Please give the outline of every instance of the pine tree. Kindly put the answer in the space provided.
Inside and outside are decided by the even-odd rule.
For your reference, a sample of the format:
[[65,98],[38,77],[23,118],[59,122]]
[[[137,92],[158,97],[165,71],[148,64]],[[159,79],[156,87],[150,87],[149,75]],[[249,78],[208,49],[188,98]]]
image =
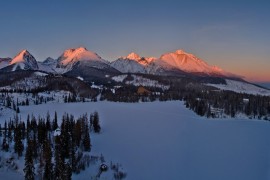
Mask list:
[[86,151],[90,151],[91,149],[90,134],[88,124],[87,122],[85,125],[85,134],[83,140],[83,144],[85,152]]
[[33,142],[30,140],[28,140],[27,145],[25,157],[25,165],[24,170],[25,176],[25,180],[34,180],[35,174],[35,169],[33,161],[33,156],[32,151],[33,145],[32,147]]
[[7,124],[5,120],[4,129],[4,138],[2,144],[2,149],[7,152],[9,148],[9,146],[7,142]]
[[70,163],[65,163],[65,171],[63,175],[62,179],[67,180],[71,180],[72,174],[72,169],[70,165]]
[[14,147],[15,153],[17,153],[19,157],[21,157],[23,152],[24,148],[22,141],[22,135],[21,130],[19,124],[16,124],[16,126],[14,132],[14,140],[15,142]]
[[16,111],[16,108],[17,110],[14,100],[12,104],[14,105],[12,106],[14,111]]
[[75,143],[73,143],[71,147],[70,153],[71,153],[70,157],[71,157],[70,161],[71,159],[71,167],[73,172],[75,172],[77,167],[77,160],[75,150]]
[[55,139],[55,158],[54,175],[54,179],[57,180],[62,180],[63,173],[65,169],[64,159],[61,152],[62,147],[61,146],[61,141],[60,136],[56,136]]
[[33,149],[32,148],[33,157],[35,160],[38,156],[38,146],[37,141],[36,134],[34,131],[33,138],[31,141],[32,141],[32,145]]
[[2,149],[7,152],[8,152],[9,148],[9,146],[5,137],[3,140],[2,147]]
[[25,102],[26,106],[29,106],[29,101],[27,97],[26,99],[26,104]]
[[30,115],[28,114],[27,118],[26,131],[26,135],[27,139],[29,139],[29,135],[31,130]]
[[8,125],[8,140],[11,144],[12,140],[12,131],[11,122],[9,122]]
[[94,131],[95,133],[99,133],[101,128],[99,122],[99,116],[97,112],[94,112],[93,125]]
[[50,116],[49,112],[47,112],[46,123],[46,127],[47,131],[51,131],[51,125]]
[[44,171],[43,178],[47,180],[52,180],[53,178],[53,170],[52,157],[52,153],[50,143],[51,142],[47,139],[44,144],[44,156],[45,162]]
[[16,113],[20,113],[20,110],[18,106],[17,105],[16,112]]
[[43,152],[44,154],[43,150],[39,156],[39,164],[37,172],[37,175],[38,179],[42,179],[43,177],[44,165]]
[[22,134],[22,139],[25,139],[25,135],[26,131],[25,124],[23,121],[20,125],[21,129],[21,134],[22,132],[21,136]]
[[58,128],[57,117],[57,112],[55,110],[55,113],[53,123],[53,130],[56,130]]
[[5,120],[4,129],[4,137],[6,140],[7,136],[7,124]]

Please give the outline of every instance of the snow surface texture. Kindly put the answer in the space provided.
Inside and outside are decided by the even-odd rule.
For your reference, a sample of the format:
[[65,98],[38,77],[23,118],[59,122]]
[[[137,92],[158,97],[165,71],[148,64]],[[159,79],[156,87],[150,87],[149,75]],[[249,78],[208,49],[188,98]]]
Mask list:
[[256,95],[270,96],[270,90],[264,89],[259,87],[252,84],[247,83],[243,82],[226,79],[226,84],[207,84],[208,86],[212,86],[217,88],[219,89],[233,91],[239,93],[244,93]]
[[[39,114],[45,117],[48,110],[53,118],[54,110],[57,110],[59,118],[66,112],[71,113],[78,117],[86,112],[90,113],[96,110],[99,112],[102,130],[101,134],[91,136],[93,146],[92,153],[102,153],[108,163],[111,160],[121,163],[127,173],[127,180],[167,180],[177,180],[181,179],[186,180],[196,180],[200,179],[213,180],[270,180],[270,169],[269,165],[270,159],[270,123],[266,121],[234,119],[208,119],[195,115],[195,113],[185,108],[182,102],[177,101],[171,102],[133,103],[116,103],[108,102],[86,103],[54,104],[36,105],[20,107],[22,118],[26,118],[28,113]],[[91,177],[91,171],[87,170],[78,175],[73,175],[73,179],[83,179]],[[14,176],[8,172],[0,172],[1,177]],[[1,117],[1,123],[10,118],[9,116]],[[17,177],[13,179],[21,179]]]

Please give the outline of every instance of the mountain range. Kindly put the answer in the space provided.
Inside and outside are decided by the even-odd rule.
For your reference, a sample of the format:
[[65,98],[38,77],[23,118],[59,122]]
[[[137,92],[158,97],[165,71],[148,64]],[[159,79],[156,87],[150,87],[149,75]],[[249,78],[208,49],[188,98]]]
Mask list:
[[212,66],[208,64],[203,60],[194,55],[181,50],[175,50],[177,51],[162,54],[159,58],[151,57],[142,57],[133,52],[126,56],[121,57],[111,62],[103,59],[96,53],[88,50],[84,47],[66,49],[57,59],[48,58],[42,62],[38,62],[27,50],[23,50],[13,58],[0,58],[0,69],[5,71],[28,70],[38,70],[50,73],[65,74],[76,74],[84,76],[89,76],[89,74],[96,76],[101,76],[113,74],[130,73],[136,73],[158,75],[173,75],[194,74],[206,76],[240,78],[232,73],[227,72],[216,66]]

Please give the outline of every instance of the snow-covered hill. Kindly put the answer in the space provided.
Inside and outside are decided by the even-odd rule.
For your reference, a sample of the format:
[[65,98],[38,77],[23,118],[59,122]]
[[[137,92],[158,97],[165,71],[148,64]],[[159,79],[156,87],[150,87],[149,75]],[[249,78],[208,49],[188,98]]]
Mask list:
[[237,81],[233,80],[226,79],[226,84],[207,84],[207,85],[215,87],[219,89],[233,91],[239,93],[244,93],[256,95],[270,96],[270,90],[265,89],[246,82]]

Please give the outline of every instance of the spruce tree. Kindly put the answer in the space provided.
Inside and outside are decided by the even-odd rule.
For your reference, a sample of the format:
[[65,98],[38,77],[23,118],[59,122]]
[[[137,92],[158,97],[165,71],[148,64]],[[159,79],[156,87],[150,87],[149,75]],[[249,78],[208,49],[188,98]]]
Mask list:
[[33,142],[30,140],[28,140],[27,145],[25,157],[25,165],[24,169],[25,177],[24,175],[25,179],[26,180],[34,180],[35,178],[35,169],[33,161],[33,156],[32,152],[33,146],[32,147]]
[[51,131],[51,125],[50,116],[49,112],[47,112],[46,123],[46,127],[47,131]]
[[44,156],[45,162],[44,171],[43,178],[47,180],[52,180],[53,178],[53,171],[52,156],[52,152],[51,148],[50,141],[47,139],[44,144]]
[[72,169],[70,163],[65,163],[65,169],[64,173],[62,177],[62,179],[67,180],[71,180],[72,174]]
[[61,146],[61,141],[60,136],[56,136],[55,139],[55,151],[54,149],[55,154],[55,158],[54,175],[54,179],[56,180],[60,180],[64,179],[61,177],[63,177],[63,173],[65,169],[64,159],[61,152],[62,147]]
[[14,140],[15,142],[14,147],[15,153],[17,153],[19,157],[21,157],[23,152],[24,148],[22,141],[22,135],[21,130],[19,124],[17,124],[14,131]]
[[53,123],[53,130],[56,130],[58,128],[57,117],[57,112],[55,110],[55,113]]
[[2,149],[7,152],[8,152],[9,148],[9,146],[5,137],[3,140],[2,147]]
[[91,150],[90,135],[88,124],[87,122],[85,125],[85,134],[83,140],[83,144],[85,152],[86,151],[90,151]]
[[20,113],[20,110],[18,106],[17,105],[16,112],[16,113]]
[[94,131],[95,133],[99,133],[101,128],[99,122],[99,116],[97,112],[94,112],[93,125]]

